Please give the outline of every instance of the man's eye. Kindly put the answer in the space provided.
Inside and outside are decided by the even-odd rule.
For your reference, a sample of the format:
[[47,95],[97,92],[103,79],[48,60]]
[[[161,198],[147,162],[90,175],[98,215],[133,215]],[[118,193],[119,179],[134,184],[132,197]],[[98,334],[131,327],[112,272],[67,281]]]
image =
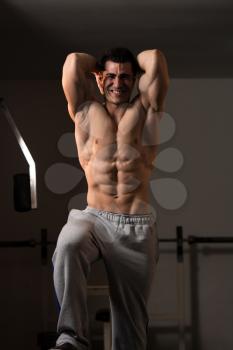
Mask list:
[[131,77],[127,74],[122,74],[121,78],[125,80],[127,79],[128,81],[130,78]]

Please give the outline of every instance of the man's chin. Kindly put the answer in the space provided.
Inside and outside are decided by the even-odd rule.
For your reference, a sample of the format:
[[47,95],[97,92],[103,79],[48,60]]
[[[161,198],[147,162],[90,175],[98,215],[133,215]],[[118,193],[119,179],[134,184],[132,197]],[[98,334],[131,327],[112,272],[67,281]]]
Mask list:
[[126,103],[128,103],[130,99],[128,96],[128,98],[124,96],[125,97],[106,98],[108,99],[106,100],[110,103],[118,105]]

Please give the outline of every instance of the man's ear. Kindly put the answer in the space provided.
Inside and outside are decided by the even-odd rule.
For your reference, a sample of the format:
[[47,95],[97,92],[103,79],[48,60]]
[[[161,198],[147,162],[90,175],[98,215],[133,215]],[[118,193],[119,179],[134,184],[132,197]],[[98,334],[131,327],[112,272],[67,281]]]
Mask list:
[[95,78],[96,78],[96,82],[100,91],[101,94],[104,95],[104,90],[103,81],[104,83],[103,77],[103,73],[102,71],[100,72],[94,72]]

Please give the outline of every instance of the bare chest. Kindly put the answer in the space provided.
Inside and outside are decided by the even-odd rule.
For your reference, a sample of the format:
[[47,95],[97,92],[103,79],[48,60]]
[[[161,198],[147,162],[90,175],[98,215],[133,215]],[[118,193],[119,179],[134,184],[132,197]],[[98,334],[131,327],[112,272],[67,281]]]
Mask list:
[[77,124],[75,133],[78,152],[81,165],[84,166],[89,163],[90,160],[106,162],[114,164],[128,164],[128,167],[135,166],[137,162],[145,162],[148,157],[148,152],[143,145],[143,135],[145,124],[146,114],[141,108],[128,108],[127,110],[121,109],[118,114],[113,117],[110,117],[102,106],[95,108],[89,109],[88,113],[85,118],[81,118]]

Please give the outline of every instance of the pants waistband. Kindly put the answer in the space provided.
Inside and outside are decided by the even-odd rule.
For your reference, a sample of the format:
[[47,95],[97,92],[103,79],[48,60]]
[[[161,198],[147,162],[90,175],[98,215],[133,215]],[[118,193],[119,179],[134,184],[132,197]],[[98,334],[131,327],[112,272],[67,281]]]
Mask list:
[[154,213],[144,214],[128,214],[116,213],[107,211],[99,210],[98,209],[87,206],[85,210],[83,211],[92,213],[98,216],[104,217],[106,219],[110,221],[119,222],[117,223],[121,222],[125,224],[151,224],[155,223],[155,218],[153,214]]

